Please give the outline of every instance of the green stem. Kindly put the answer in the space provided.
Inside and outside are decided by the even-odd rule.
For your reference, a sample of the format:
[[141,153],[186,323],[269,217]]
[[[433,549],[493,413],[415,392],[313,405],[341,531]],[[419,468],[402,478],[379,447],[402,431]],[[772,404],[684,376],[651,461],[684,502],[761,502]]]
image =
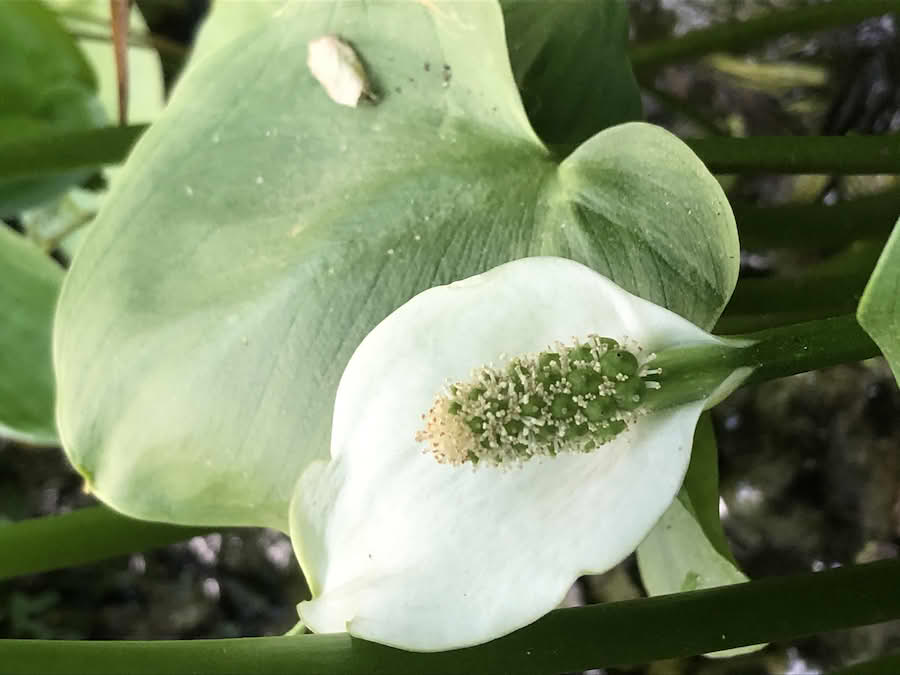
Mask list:
[[[645,404],[650,408],[663,408],[683,402],[711,396],[716,392],[725,395],[738,386],[756,383],[849,362],[858,361],[881,355],[879,348],[859,325],[854,314],[789,325],[733,337],[734,339],[752,341],[748,346],[737,348],[733,345],[677,347],[660,352],[652,365],[663,370],[658,380],[663,384],[661,389],[648,392]],[[719,388],[726,378],[741,369],[746,369],[746,375],[724,392]]]
[[37,573],[69,566],[85,564],[120,555],[147,550],[177,542],[199,534],[209,533],[209,528],[192,528],[140,521],[125,517],[105,507],[88,507],[64,514],[28,520],[0,526],[0,580],[20,575]]
[[[887,136],[858,136],[806,137],[786,136],[739,138],[717,137],[686,139],[687,143],[714,173],[832,173],[843,174],[900,173],[900,135]],[[122,127],[104,127],[86,131],[53,134],[0,143],[0,181],[42,176],[95,167],[123,161],[140,134],[147,128],[144,124]],[[573,149],[561,146],[557,149],[564,154]]]
[[[69,31],[74,37],[84,39],[91,39],[108,42],[112,42],[111,29],[111,21],[87,12],[82,12],[77,9],[60,9],[57,13],[67,20]],[[137,33],[131,32],[128,36],[129,46],[148,47],[156,48],[162,56],[168,55],[182,60],[188,56],[189,49],[183,45],[153,33]],[[79,23],[88,24],[102,32],[94,34],[87,34],[75,26]]]
[[218,674],[293,673],[342,674],[500,672],[539,673],[573,671],[683,657],[722,649],[771,641],[791,640],[812,634],[887,621],[900,617],[900,561],[893,560],[786,577],[778,577],[713,589],[554,611],[531,625],[505,637],[477,647],[438,653],[406,652],[351,638],[345,634],[190,641],[116,642],[16,640],[0,640],[0,673],[58,675],[119,673]]
[[48,237],[44,240],[38,242],[42,249],[48,254],[53,252],[62,242],[66,238],[80,229],[91,223],[96,215],[96,212],[85,212],[76,217],[61,230],[52,236]]
[[91,169],[107,164],[122,162],[140,135],[146,128],[146,124],[126,126],[112,126],[82,131],[52,133],[40,136],[31,136],[0,143],[0,182],[18,179],[58,174],[76,170]]
[[762,207],[732,202],[732,208],[739,227],[742,248],[802,247],[816,247],[820,248],[839,245],[863,238],[881,238],[889,235],[900,212],[900,190],[890,190],[882,193],[840,202],[832,206],[817,204],[794,204],[771,207]]
[[900,173],[900,135],[872,136],[759,136],[743,138],[715,137],[684,139],[713,173],[771,173],[794,174],[816,173],[837,174],[883,174]]
[[846,315],[770,329],[740,336],[747,339],[758,340],[755,344],[747,348],[741,364],[756,368],[744,384],[755,383],[828,367],[843,363],[863,360],[879,356],[881,352],[878,347],[861,327],[853,314]]
[[[161,57],[183,59],[187,57],[189,51],[179,44],[154,34],[135,35],[128,35],[128,46],[149,49],[155,49],[159,52]],[[108,43],[112,42],[112,36],[107,32],[93,33],[73,28],[68,31],[74,38],[79,39]],[[109,25],[105,23],[104,27],[108,29]]]
[[733,21],[690,32],[685,35],[646,43],[633,45],[630,50],[631,61],[636,71],[644,74],[672,63],[695,59],[703,55],[718,51],[740,51],[749,49],[774,38],[789,33],[808,33],[836,26],[858,22],[869,17],[900,10],[899,0],[830,0],[832,1],[773,13],[744,21]]

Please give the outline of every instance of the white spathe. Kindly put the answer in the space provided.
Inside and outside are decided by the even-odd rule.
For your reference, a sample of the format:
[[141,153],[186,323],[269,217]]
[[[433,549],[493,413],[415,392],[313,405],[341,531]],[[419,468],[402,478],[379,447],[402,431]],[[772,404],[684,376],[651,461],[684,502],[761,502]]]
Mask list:
[[694,429],[705,399],[645,415],[614,439],[590,454],[563,454],[507,467],[438,464],[415,438],[424,414],[448,381],[467,380],[474,368],[595,334],[638,346],[647,354],[680,345],[725,344],[677,315],[631,294],[584,265],[563,258],[538,257],[514,261],[463,281],[423,291],[387,317],[359,344],[340,381],[335,403],[330,461],[311,464],[298,481],[291,510],[291,538],[315,598],[298,606],[302,621],[315,632],[340,632],[410,650],[437,651],[483,643],[526,625],[555,608],[580,574],[605,572],[632,552],[675,498],[688,466]]

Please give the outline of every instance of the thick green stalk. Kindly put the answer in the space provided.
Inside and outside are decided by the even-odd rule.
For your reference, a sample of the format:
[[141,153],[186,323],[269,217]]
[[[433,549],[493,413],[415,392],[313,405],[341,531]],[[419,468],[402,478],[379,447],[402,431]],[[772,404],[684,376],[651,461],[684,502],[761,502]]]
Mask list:
[[53,133],[36,137],[29,137],[0,142],[0,182],[64,173],[77,170],[91,169],[123,161],[140,134],[146,129],[146,125],[102,127],[85,131]]
[[752,346],[747,348],[744,363],[756,368],[744,384],[760,382],[845,363],[863,360],[881,355],[880,349],[862,328],[853,314],[845,315],[765,330],[740,336],[758,341]]
[[123,642],[0,640],[0,673],[58,675],[124,673],[211,674],[302,673],[306,674],[511,672],[538,673],[571,671],[681,657],[761,642],[790,640],[816,633],[887,621],[900,617],[900,561],[893,560],[786,577],[776,577],[720,588],[556,611],[511,635],[473,648],[429,654],[406,652],[350,638],[345,634],[193,641]]
[[863,238],[885,238],[889,235],[900,212],[900,190],[892,190],[881,193],[840,202],[832,206],[817,204],[794,204],[770,207],[762,207],[732,202],[732,208],[739,228],[741,243],[743,248],[812,247],[820,248],[839,245]]
[[90,507],[59,515],[27,520],[12,524],[0,525],[0,580],[16,576],[89,563],[119,555],[148,550],[180,541],[196,535],[209,532],[209,528],[192,528],[140,521],[125,517],[105,507]]
[[748,346],[737,348],[730,346],[710,346],[673,348],[659,353],[652,366],[663,369],[659,379],[663,388],[647,392],[646,405],[651,408],[662,408],[682,402],[710,396],[730,374],[741,369],[747,369],[746,374],[737,384],[746,385],[849,362],[862,360],[880,355],[880,350],[858,323],[854,314],[846,315],[780,327],[733,337],[753,342]]
[[[739,138],[717,137],[686,139],[687,143],[714,173],[826,173],[851,174],[900,173],[900,135],[888,136],[784,136]],[[86,131],[55,134],[0,143],[0,182],[94,168],[123,161],[146,125],[133,125],[125,127],[107,127]],[[559,146],[554,149],[563,157],[574,148]]]
[[899,0],[831,0],[831,1],[768,14],[744,21],[733,21],[690,32],[684,35],[631,46],[630,53],[632,63],[636,71],[643,74],[672,63],[695,59],[703,55],[718,51],[739,51],[746,50],[787,33],[808,33],[828,28],[857,22],[869,17],[900,10]]
[[716,137],[683,139],[713,172],[721,174],[734,173],[748,174],[757,173],[803,174],[808,173],[843,174],[881,174],[900,173],[900,135],[880,136],[759,136],[743,138]]

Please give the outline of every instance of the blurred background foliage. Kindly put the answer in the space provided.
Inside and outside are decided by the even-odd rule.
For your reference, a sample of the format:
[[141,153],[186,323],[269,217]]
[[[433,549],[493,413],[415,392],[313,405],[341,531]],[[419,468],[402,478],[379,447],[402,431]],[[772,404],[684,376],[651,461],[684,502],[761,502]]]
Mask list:
[[[751,578],[808,571],[897,556],[900,543],[900,394],[883,359],[788,378],[739,391],[714,411],[721,475],[720,514],[737,560]],[[232,530],[198,536],[163,549],[87,566],[0,582],[0,636],[23,638],[133,639],[224,637],[282,634],[296,622],[295,603],[308,595],[287,537],[268,530]],[[638,69],[646,119],[685,137],[714,136],[892,134],[900,127],[900,44],[896,17],[888,15],[811,34],[778,36],[748,53],[719,53],[653,70]],[[794,295],[770,310],[772,324],[811,314],[852,311],[900,206],[900,189],[895,176],[777,175],[719,176],[734,206],[743,243],[741,284],[719,327],[724,332],[745,330],[747,317],[767,311],[768,284],[793,280]],[[762,652],[725,661],[696,658],[607,671],[667,675],[728,673],[814,675],[900,648],[900,621],[770,646]],[[131,120],[151,121],[176,80],[208,5],[207,0],[138,0],[131,24]],[[64,512],[95,503],[57,449],[27,447],[0,439],[0,523]],[[799,0],[630,0],[631,40],[637,45],[717,24],[808,4]],[[5,218],[10,227],[29,236],[63,267],[77,248],[78,232],[88,223],[114,170],[78,177],[79,186],[54,202]],[[75,0],[54,3],[66,28],[86,50],[108,119],[116,118],[109,76],[114,72],[107,19],[91,15]],[[807,241],[777,240],[771,232],[804,221],[803,205],[840,207],[859,199],[854,217],[867,238],[845,236],[810,249]],[[565,601],[569,605],[625,599],[642,595],[634,557],[606,574],[579,580]],[[776,211],[785,204],[799,207],[797,212]]]

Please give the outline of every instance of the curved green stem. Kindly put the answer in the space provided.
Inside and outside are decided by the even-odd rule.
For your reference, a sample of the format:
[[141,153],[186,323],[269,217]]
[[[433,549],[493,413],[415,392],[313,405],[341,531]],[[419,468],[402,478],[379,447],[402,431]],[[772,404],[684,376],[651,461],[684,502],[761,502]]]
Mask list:
[[541,673],[571,671],[688,656],[743,645],[794,639],[815,633],[886,621],[900,617],[900,561],[881,562],[786,577],[776,577],[720,588],[555,611],[531,625],[505,637],[477,647],[438,653],[406,652],[350,638],[345,634],[190,641],[120,642],[0,640],[0,673],[57,675],[119,673],[217,674],[294,673],[340,674],[500,672]]
[[0,579],[89,563],[119,555],[148,550],[180,541],[196,535],[208,533],[210,528],[193,528],[146,522],[128,518],[105,507],[89,507],[60,515],[38,518],[0,526]]
[[792,174],[815,173],[840,174],[879,174],[900,173],[900,135],[874,136],[759,136],[743,138],[716,137],[684,139],[713,173],[773,173]]
[[839,245],[863,238],[885,238],[889,235],[900,212],[900,190],[890,190],[882,193],[840,202],[832,206],[817,204],[794,204],[770,207],[761,207],[733,202],[732,207],[739,229],[742,247],[747,248],[802,247],[826,247]]
[[787,33],[808,33],[831,27],[857,22],[869,17],[900,10],[897,0],[833,0],[825,3],[815,4],[794,9],[770,13],[760,17],[744,21],[733,21],[690,32],[685,35],[631,46],[630,53],[632,63],[636,71],[647,73],[668,64],[689,60],[717,51],[740,51],[748,49]]

